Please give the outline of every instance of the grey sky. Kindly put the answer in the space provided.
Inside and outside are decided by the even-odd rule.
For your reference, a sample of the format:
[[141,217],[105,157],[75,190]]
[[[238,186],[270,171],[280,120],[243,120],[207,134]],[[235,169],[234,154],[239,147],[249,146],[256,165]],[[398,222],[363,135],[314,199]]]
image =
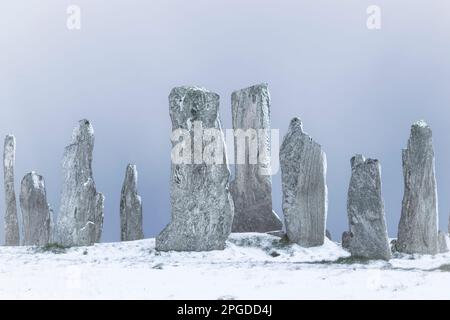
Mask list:
[[[49,201],[54,209],[58,211],[61,179],[61,160],[64,147],[69,143],[72,129],[80,118],[90,118],[96,131],[94,170],[97,188],[106,195],[105,227],[103,241],[119,240],[119,196],[127,162],[137,163],[144,206],[145,233],[148,238],[158,233],[169,220],[170,123],[167,97],[172,87],[180,85],[201,85],[220,94],[223,128],[231,126],[231,91],[267,81],[272,97],[272,126],[284,134],[291,118],[296,115],[303,120],[306,131],[323,146],[328,158],[329,209],[328,226],[336,240],[347,227],[346,196],[350,173],[349,159],[356,152],[381,160],[387,220],[390,236],[396,236],[403,191],[401,150],[406,144],[411,123],[423,118],[431,125],[434,135],[441,229],[446,230],[450,203],[450,142],[450,2],[439,0],[416,1],[406,0],[389,1],[261,0],[119,0],[42,0],[38,1],[5,0],[0,3],[0,136],[13,132],[17,139],[16,186],[27,171],[36,170],[45,177]],[[382,30],[370,32],[366,27],[366,8],[373,3],[382,8]],[[70,3],[81,6],[81,31],[69,31],[66,27],[66,8]],[[273,198],[276,211],[281,213],[281,183],[279,174],[273,177]],[[0,196],[0,212],[4,212],[4,197]],[[3,227],[0,236],[3,243]]]

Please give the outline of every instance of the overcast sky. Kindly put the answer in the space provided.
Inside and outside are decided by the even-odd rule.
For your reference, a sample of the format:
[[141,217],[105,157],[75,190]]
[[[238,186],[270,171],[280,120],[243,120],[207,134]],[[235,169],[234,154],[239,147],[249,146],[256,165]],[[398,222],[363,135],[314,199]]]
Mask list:
[[[339,239],[347,226],[346,201],[350,172],[350,157],[357,153],[380,159],[382,167],[383,188],[389,234],[396,237],[403,192],[401,149],[406,146],[411,123],[424,118],[433,128],[439,198],[440,228],[446,231],[450,203],[450,2],[439,0],[414,1],[408,0],[385,1],[265,0],[70,0],[3,0],[0,4],[0,136],[13,132],[17,139],[16,192],[24,174],[34,169],[45,177],[49,203],[58,211],[61,186],[61,161],[64,148],[70,141],[72,129],[82,117],[90,119],[95,129],[94,175],[98,190],[106,195],[105,222],[102,241],[119,240],[119,197],[127,163],[134,163],[138,166],[140,191],[144,204],[144,230],[147,237],[154,237],[169,222],[170,123],[167,98],[172,86],[199,84],[221,95],[221,112],[224,129],[231,126],[231,91],[262,82],[268,82],[272,100],[272,126],[285,134],[291,117],[300,116],[307,132],[322,145],[328,159],[329,210],[327,223],[334,239]],[[382,30],[368,30],[366,8],[373,4],[381,6]],[[71,3],[81,7],[81,30],[68,30],[66,9]],[[281,183],[279,174],[273,177],[273,198],[275,211],[281,212]],[[0,218],[0,238],[3,244],[3,218]],[[4,195],[0,199],[0,217],[4,211]]]

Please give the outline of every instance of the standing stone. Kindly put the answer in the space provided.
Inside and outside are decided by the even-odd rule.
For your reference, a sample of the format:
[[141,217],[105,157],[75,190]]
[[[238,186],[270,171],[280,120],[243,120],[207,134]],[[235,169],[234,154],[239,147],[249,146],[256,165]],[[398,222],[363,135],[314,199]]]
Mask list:
[[282,204],[287,234],[289,240],[305,247],[319,246],[324,244],[327,207],[326,164],[326,154],[321,150],[321,146],[312,140],[310,136],[303,132],[302,122],[297,118],[291,120],[288,131],[283,140],[280,151],[280,162],[282,174],[283,204]]
[[23,245],[32,246],[42,246],[47,244],[50,242],[51,234],[51,213],[50,208],[47,202],[45,183],[43,177],[33,172],[31,172],[24,177],[21,184],[20,201],[23,223]]
[[327,229],[326,228],[326,233],[325,234],[326,238],[329,238],[327,239],[332,240],[331,232]]
[[423,121],[418,121],[412,125],[411,132],[407,148],[403,150],[402,156],[403,162],[404,186],[404,193],[401,217],[398,230],[397,251],[405,253],[412,254],[416,253],[421,254],[436,254],[438,251],[438,222],[437,199],[437,189],[435,175],[435,160],[432,142],[432,132],[429,126]]
[[351,167],[352,171],[348,193],[347,207],[350,232],[351,236],[349,241],[346,245],[352,256],[363,258],[389,260],[391,255],[384,211],[384,204],[381,193],[381,168],[378,160],[366,159],[361,155],[356,155],[351,160]]
[[121,241],[132,241],[142,239],[144,239],[142,223],[142,203],[141,198],[138,194],[137,186],[138,182],[138,175],[136,166],[129,164],[127,167],[121,194],[120,210],[121,228]]
[[[232,96],[232,111],[233,127],[235,135],[235,178],[231,185],[231,189],[235,207],[235,211],[232,232],[266,232],[282,230],[282,221],[272,209],[272,185],[270,171],[270,157],[271,153],[270,128],[270,95],[266,84],[261,84],[234,92]],[[250,141],[253,141],[253,151]],[[245,140],[249,141],[248,145]],[[242,151],[243,158],[240,154]]]
[[[231,231],[234,208],[229,188],[229,180],[230,174],[227,164],[226,154],[222,153],[219,162],[208,164],[203,161],[198,161],[198,154],[205,155],[210,146],[202,137],[202,132],[195,137],[195,127],[201,124],[204,129],[214,129],[215,134],[215,144],[223,152],[225,148],[225,143],[219,118],[219,96],[215,93],[196,87],[179,87],[172,90],[169,97],[172,126],[174,132],[183,132],[183,143],[190,147],[192,141],[194,146],[194,161],[193,163],[190,150],[188,154],[189,161],[181,163],[172,161],[171,168],[171,211],[172,220],[156,239],[156,249],[162,251],[204,251],[224,249],[226,240]],[[172,156],[174,155],[175,146],[182,142],[172,140],[173,147]]]
[[92,157],[94,145],[94,130],[91,124],[88,120],[81,120],[78,125],[73,131],[71,144],[66,147],[63,159],[63,182],[61,198],[61,205],[57,225],[58,232],[57,237],[59,243],[66,246],[80,246],[91,245],[100,241],[102,231],[103,221],[104,197],[101,193],[97,193],[93,178],[92,165]]
[[445,253],[449,252],[449,248],[448,248],[446,239],[447,237],[445,233],[441,231],[439,231],[438,234],[438,245],[439,247],[438,252],[441,253]]
[[3,156],[4,164],[4,177],[5,199],[5,246],[16,246],[20,245],[20,237],[17,210],[16,197],[14,187],[14,175],[15,153],[15,137],[12,135],[7,135],[4,144],[4,152]]

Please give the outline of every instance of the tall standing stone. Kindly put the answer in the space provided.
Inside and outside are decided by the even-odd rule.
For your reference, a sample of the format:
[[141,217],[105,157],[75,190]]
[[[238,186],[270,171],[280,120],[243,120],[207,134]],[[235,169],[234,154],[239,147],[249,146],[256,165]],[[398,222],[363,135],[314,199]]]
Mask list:
[[[156,239],[156,249],[162,251],[203,251],[224,249],[226,240],[230,233],[234,210],[233,203],[229,189],[229,180],[230,174],[227,164],[226,154],[222,153],[226,147],[219,118],[219,96],[215,93],[196,87],[179,87],[172,90],[169,97],[173,133],[181,134],[182,142],[172,140],[173,147],[172,154],[171,177],[171,211],[172,220]],[[215,136],[213,145],[217,147],[216,151],[219,155],[219,161],[207,163],[200,158],[206,154],[211,146],[206,137],[202,140],[202,131],[198,130],[199,126],[208,130]],[[184,151],[188,150],[186,161],[174,161],[174,154],[181,142],[185,146]],[[192,144],[194,152],[190,152]]]
[[418,121],[412,125],[410,136],[407,147],[402,153],[404,182],[404,193],[401,217],[398,230],[398,237],[396,245],[397,250],[404,253],[435,254],[438,252],[438,226],[437,189],[435,175],[435,159],[432,141],[432,132],[430,127],[423,121]]
[[437,199],[437,191],[435,173],[434,154],[431,128],[422,120],[415,123],[411,126],[411,134],[409,138],[407,148],[403,150],[402,155],[403,163],[404,191],[402,207],[402,212],[398,229],[398,237],[396,245],[397,250],[404,253],[435,254],[438,252],[438,222]]
[[51,238],[51,211],[47,201],[44,178],[34,172],[31,172],[24,177],[21,183],[20,201],[23,223],[23,245],[42,246],[48,244]]
[[232,183],[231,187],[235,208],[235,213],[232,232],[268,232],[282,229],[282,222],[272,208],[272,185],[270,171],[270,157],[271,153],[270,128],[270,95],[266,84],[261,84],[233,92],[232,97],[232,117],[235,136],[235,178]]
[[351,160],[351,167],[352,171],[348,193],[347,208],[350,233],[348,244],[345,244],[353,256],[363,258],[389,260],[391,255],[384,210],[384,204],[381,192],[381,168],[378,160],[370,159],[366,159],[361,155],[356,155]]
[[104,196],[96,191],[92,169],[92,160],[94,144],[94,130],[91,124],[88,120],[81,120],[78,126],[73,131],[71,144],[66,147],[63,158],[63,182],[61,198],[61,205],[57,225],[57,239],[60,244],[68,246],[80,246],[91,245],[100,241],[103,223]]
[[313,141],[303,130],[302,122],[297,117],[291,120],[288,131],[283,140],[280,151],[280,161],[282,176],[283,204],[282,204],[287,234],[289,240],[305,247],[319,246],[324,243],[327,211],[326,156],[322,150],[320,145]]
[[138,182],[138,175],[136,166],[129,164],[127,167],[122,189],[120,207],[121,231],[121,241],[132,241],[142,239],[144,238],[142,222],[142,202],[141,198],[138,194],[138,190],[137,186]]
[[14,187],[14,176],[15,154],[15,137],[12,135],[7,135],[4,144],[4,152],[3,156],[4,164],[4,177],[5,199],[5,246],[16,246],[20,245],[20,238],[16,198]]

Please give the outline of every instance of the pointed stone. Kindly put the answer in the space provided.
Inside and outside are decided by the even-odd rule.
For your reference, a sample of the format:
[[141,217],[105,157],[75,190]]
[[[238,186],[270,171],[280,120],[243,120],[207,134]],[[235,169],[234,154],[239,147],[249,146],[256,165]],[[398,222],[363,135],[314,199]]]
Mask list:
[[9,135],[5,137],[4,148],[4,152],[3,156],[4,164],[4,177],[5,199],[5,246],[16,246],[20,245],[20,238],[16,198],[14,184],[15,147],[16,144],[14,135]]
[[43,246],[49,243],[51,238],[51,215],[50,208],[47,202],[45,183],[43,177],[33,172],[31,172],[24,177],[21,183],[20,201],[23,223],[23,245],[30,246]]
[[122,189],[120,207],[121,231],[121,241],[131,241],[144,239],[142,221],[142,203],[141,198],[138,194],[137,183],[138,185],[138,175],[136,166],[129,164],[127,167]]
[[305,247],[319,246],[324,244],[327,207],[326,164],[326,154],[321,150],[321,146],[312,140],[310,136],[303,132],[302,122],[297,118],[291,120],[288,131],[284,138],[280,151],[280,161],[282,176],[283,203],[282,203],[286,229],[289,240]]
[[[196,87],[179,87],[173,89],[169,96],[171,121],[174,133],[184,133],[183,138],[190,142],[185,144],[191,147],[191,140],[194,144],[194,163],[189,162],[175,162],[172,157],[171,173],[171,216],[172,220],[156,239],[156,249],[162,251],[203,251],[224,249],[226,240],[230,233],[234,210],[233,203],[229,189],[229,180],[230,174],[227,164],[226,154],[224,153],[225,143],[219,118],[219,96],[215,93]],[[204,161],[199,162],[196,158],[206,152],[209,145],[199,137],[194,135],[196,128],[200,123],[204,129],[215,129],[215,143],[223,153],[218,152],[220,160],[208,164]],[[175,146],[182,142],[173,140],[173,147],[172,156],[174,156]]]
[[407,147],[402,153],[404,182],[404,194],[402,206],[402,211],[398,229],[397,250],[400,252],[412,254],[416,253],[421,254],[436,254],[438,251],[438,222],[437,199],[437,189],[435,175],[435,159],[432,141],[432,132],[429,126],[423,121],[418,121],[412,125],[410,136]]
[[94,144],[94,130],[91,124],[88,120],[81,120],[78,125],[73,131],[71,144],[65,148],[63,160],[63,182],[61,198],[61,205],[57,223],[57,239],[60,244],[67,246],[82,246],[91,245],[100,241],[103,224],[104,196],[97,192],[93,178],[92,165],[92,160]]
[[[272,184],[270,170],[271,143],[270,138],[270,95],[266,84],[261,84],[233,92],[232,97],[232,109],[233,127],[235,134],[235,178],[232,183],[231,187],[235,208],[235,213],[232,232],[266,232],[282,230],[282,222],[272,208]],[[253,149],[245,142],[247,132],[249,136],[248,141],[255,141]],[[258,158],[251,155],[260,155]],[[241,150],[243,157],[239,156]],[[254,136],[250,135],[253,130]],[[258,148],[257,152],[251,153]]]
[[348,193],[347,210],[348,214],[349,226],[351,236],[346,245],[352,256],[363,258],[389,260],[391,257],[391,253],[385,218],[384,205],[381,192],[381,168],[378,160],[370,159],[366,159],[361,155],[357,155],[351,159],[351,167],[352,171]]
[[438,233],[438,244],[439,248],[438,252],[441,253],[445,253],[449,252],[449,249],[447,245],[447,239],[446,241],[447,236],[444,232],[440,231]]

